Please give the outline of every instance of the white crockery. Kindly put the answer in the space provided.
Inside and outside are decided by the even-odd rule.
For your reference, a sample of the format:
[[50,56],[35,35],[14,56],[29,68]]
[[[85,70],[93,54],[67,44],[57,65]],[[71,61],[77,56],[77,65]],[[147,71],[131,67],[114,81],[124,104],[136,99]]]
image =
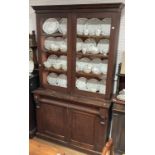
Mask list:
[[46,68],[48,68],[52,67],[52,64],[48,61],[46,61],[43,63]]
[[57,74],[55,73],[51,73],[47,76],[47,80],[50,85],[55,85],[56,87],[57,83]]
[[104,94],[105,94],[106,90],[106,85],[102,84],[100,84],[99,89],[99,93]]
[[105,64],[102,64],[100,68],[101,73],[103,74],[107,74],[107,66],[109,65]]
[[99,89],[99,81],[95,79],[91,79],[87,81],[87,90],[91,92],[97,92]]
[[59,57],[59,59],[61,63],[61,67],[65,72],[67,69],[67,57],[62,55],[62,56]]
[[51,45],[54,45],[55,43],[55,39],[53,37],[49,37],[45,39],[44,44],[45,49],[50,50],[51,50]]
[[86,18],[78,18],[77,21],[77,34],[82,35],[83,35],[84,31],[85,23],[86,23],[88,19]]
[[67,31],[67,18],[62,18],[59,22],[59,27],[58,28],[59,32],[63,34],[64,35],[66,35]]
[[61,66],[61,60],[59,58],[57,59],[55,64],[53,64],[53,67],[56,69],[61,69],[62,64]]
[[57,79],[58,83],[58,86],[65,87],[67,87],[67,76],[64,74],[60,74],[58,77],[58,81]]
[[54,51],[58,51],[61,43],[62,43],[63,39],[60,37],[56,37],[58,38],[54,38],[54,40],[51,44],[51,50]]
[[61,52],[67,52],[67,38],[65,38],[61,43],[59,47],[60,47]]
[[45,21],[43,24],[42,28],[44,32],[48,34],[52,34],[56,32],[57,32],[59,26],[59,22],[54,18],[50,18],[46,20]]
[[88,64],[89,64],[90,60],[91,59],[85,57],[83,58],[82,58],[78,61],[76,62],[78,62],[77,65],[78,66],[80,71],[83,71],[85,66]]
[[96,58],[92,60],[92,66],[93,64],[92,71],[93,73],[99,75],[101,73],[100,68],[102,64],[100,63],[102,63],[101,59],[97,58]]
[[56,37],[55,39],[55,43],[57,46],[59,51],[61,44],[62,46],[62,44],[64,40],[62,37]]
[[92,53],[92,51],[96,52],[97,53],[96,43],[94,39],[90,38],[88,39],[86,39],[82,46],[82,53],[84,54],[88,53]]
[[92,70],[92,66],[94,66],[90,63],[88,63],[83,67],[83,71],[86,73],[90,73]]
[[111,18],[104,18],[101,22],[101,34],[105,36],[110,36],[111,24]]
[[92,18],[88,20],[85,25],[84,34],[87,35],[96,36],[94,35],[99,36],[101,32],[100,25],[101,21],[97,18]]
[[86,86],[87,82],[87,79],[85,77],[81,77],[77,79],[76,82],[76,87],[80,90],[87,90]]
[[78,52],[82,50],[82,47],[83,43],[82,39],[78,38],[77,37],[76,46],[76,51]]
[[47,60],[46,62],[49,62],[49,65],[50,63],[52,68],[57,62],[57,58],[59,58],[55,55],[50,55]]
[[105,56],[109,51],[109,40],[107,39],[101,39],[97,45],[97,46],[99,53],[103,53]]
[[107,74],[108,65],[108,61],[107,60],[103,60],[102,63],[101,67],[100,65],[100,70],[102,74]]
[[99,93],[101,94],[105,94],[106,88],[106,80],[104,79],[105,80],[101,80],[99,83]]

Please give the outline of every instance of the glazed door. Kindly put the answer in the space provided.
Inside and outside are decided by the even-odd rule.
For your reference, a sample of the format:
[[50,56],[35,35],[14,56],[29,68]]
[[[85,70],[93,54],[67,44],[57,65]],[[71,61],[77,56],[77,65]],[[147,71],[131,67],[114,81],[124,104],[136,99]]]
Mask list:
[[52,102],[51,100],[49,104],[47,99],[45,99],[45,102],[39,102],[39,105],[37,105],[37,129],[39,133],[48,135],[54,138],[55,139],[61,140],[65,142],[67,138],[67,130],[66,132],[67,126],[67,108],[65,106],[57,105],[53,100],[53,104],[51,104]]
[[107,125],[107,120],[103,121],[102,120],[96,110],[91,109],[90,112],[86,112],[89,111],[89,108],[82,107],[80,108],[79,106],[79,109],[83,108],[82,109],[82,111],[75,108],[76,109],[71,109],[69,110],[70,122],[70,141],[69,143],[73,146],[78,146],[78,147],[90,150],[95,150],[101,152],[102,149],[105,142]]
[[74,53],[74,62],[73,68],[74,66],[74,85],[73,87],[76,93],[91,96],[106,98],[110,98],[112,91],[115,67],[116,46],[117,42],[116,38],[118,30],[118,24],[117,20],[119,21],[117,13],[115,14],[106,12],[102,13],[98,12],[99,13],[78,13],[73,16],[73,20],[74,32],[72,35],[74,35],[74,45],[73,49]]
[[38,43],[39,57],[39,61],[40,77],[42,86],[46,88],[51,88],[49,89],[65,92],[69,91],[70,85],[70,72],[69,74],[70,66],[69,50],[70,48],[70,30],[69,32],[70,26],[70,18],[68,13],[47,13],[43,14],[37,14],[37,25]]

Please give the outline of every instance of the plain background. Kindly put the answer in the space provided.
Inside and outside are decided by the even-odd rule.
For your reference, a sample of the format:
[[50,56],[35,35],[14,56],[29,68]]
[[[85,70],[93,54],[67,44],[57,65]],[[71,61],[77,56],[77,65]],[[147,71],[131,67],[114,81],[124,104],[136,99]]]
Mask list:
[[[125,25],[126,39],[125,37],[126,47],[125,49],[126,53],[126,155],[151,155],[155,154],[154,144],[155,136],[155,120],[155,103],[154,99],[155,93],[154,89],[155,87],[155,37],[155,16],[154,1],[149,0],[145,1],[137,0],[126,0],[126,18]],[[29,87],[29,62],[28,64],[29,56],[29,42],[28,38],[29,28],[29,1],[25,0],[16,0],[12,1],[1,1],[0,10],[0,137],[1,145],[0,154],[9,155],[29,155],[29,130],[28,126],[29,116],[29,99],[28,95]]]

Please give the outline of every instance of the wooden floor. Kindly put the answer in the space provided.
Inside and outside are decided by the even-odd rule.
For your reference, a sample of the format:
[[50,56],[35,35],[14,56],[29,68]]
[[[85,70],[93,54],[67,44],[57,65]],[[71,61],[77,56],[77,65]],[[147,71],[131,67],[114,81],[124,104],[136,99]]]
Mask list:
[[32,138],[34,139],[30,139],[29,146],[29,151],[30,149],[29,153],[30,151],[29,155],[88,155],[68,148],[66,147],[65,147],[49,142],[43,140],[38,138]]

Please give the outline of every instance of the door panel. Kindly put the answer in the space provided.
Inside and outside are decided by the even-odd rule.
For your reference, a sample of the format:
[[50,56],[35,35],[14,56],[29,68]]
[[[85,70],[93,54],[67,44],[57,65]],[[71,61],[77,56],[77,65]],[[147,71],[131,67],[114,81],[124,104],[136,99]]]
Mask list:
[[37,117],[38,131],[42,133],[44,133],[59,139],[65,140],[66,136],[67,118],[67,109],[64,107],[54,105],[43,103],[42,104],[41,102],[40,107],[37,111]]
[[[77,110],[72,110],[74,109],[70,110],[70,114],[71,120],[70,125],[71,129],[70,142],[72,145],[76,145],[80,147],[82,147],[93,150],[100,150],[101,152],[101,145],[103,148],[104,142],[105,126],[102,126],[99,121],[100,119],[98,115],[88,113],[79,111]],[[99,135],[104,135],[101,137],[99,137]]]

